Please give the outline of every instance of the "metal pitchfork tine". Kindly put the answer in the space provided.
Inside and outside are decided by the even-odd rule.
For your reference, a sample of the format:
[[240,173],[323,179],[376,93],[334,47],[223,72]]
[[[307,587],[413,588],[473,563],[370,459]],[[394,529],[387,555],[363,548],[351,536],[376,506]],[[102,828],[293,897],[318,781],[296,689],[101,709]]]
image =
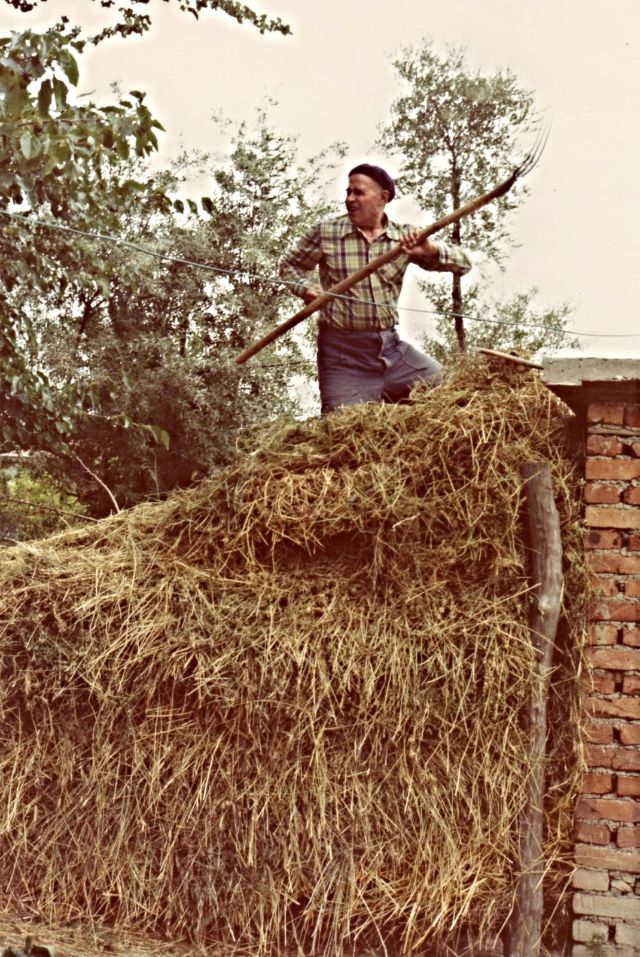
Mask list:
[[[538,163],[546,146],[549,137],[550,129],[544,126],[540,131],[536,140],[531,149],[525,156],[521,162],[514,170],[511,175],[498,189],[503,189],[503,192],[498,193],[497,196],[503,195],[512,187],[517,180],[529,174]],[[485,196],[490,196],[493,191]]]
[[[403,251],[401,245],[397,245],[369,262],[366,266],[342,280],[330,289],[325,291],[284,322],[275,327],[263,337],[238,355],[235,360],[237,364],[242,364],[266,346],[322,307],[334,297],[342,294],[359,282],[366,278],[382,266],[401,255]],[[418,233],[417,242],[421,242],[428,237],[467,216],[472,214],[490,202],[504,195],[512,188],[516,181],[529,173],[538,163],[545,147],[549,134],[548,130],[543,129],[529,152],[506,180],[488,192],[443,217]]]
[[550,133],[550,126],[543,126],[540,131],[536,140],[533,146],[520,165],[516,170],[518,177],[527,175],[538,163],[546,146]]

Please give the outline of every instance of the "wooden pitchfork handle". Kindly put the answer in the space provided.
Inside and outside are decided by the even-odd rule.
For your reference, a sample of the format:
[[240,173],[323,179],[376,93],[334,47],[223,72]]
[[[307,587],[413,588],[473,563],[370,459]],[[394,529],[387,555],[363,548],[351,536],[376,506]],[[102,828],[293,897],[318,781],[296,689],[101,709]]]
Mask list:
[[[399,244],[371,261],[366,266],[342,280],[330,289],[325,291],[284,322],[275,327],[263,337],[246,349],[236,357],[236,363],[242,364],[269,344],[326,304],[334,297],[343,293],[387,263],[398,257],[403,251]],[[488,192],[453,211],[418,233],[416,245],[433,234],[469,215],[508,192],[519,177],[530,170],[537,161],[544,145],[536,146],[515,171],[503,182]]]

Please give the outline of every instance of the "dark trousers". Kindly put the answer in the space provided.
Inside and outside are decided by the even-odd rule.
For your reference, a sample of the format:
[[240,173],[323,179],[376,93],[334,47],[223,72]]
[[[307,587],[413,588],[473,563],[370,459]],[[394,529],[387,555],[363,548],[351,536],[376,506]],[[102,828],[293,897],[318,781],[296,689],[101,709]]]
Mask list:
[[396,402],[406,398],[414,385],[419,382],[437,386],[443,379],[442,369],[438,362],[401,340],[395,329],[378,332],[349,332],[321,326],[318,336],[318,372],[323,414],[339,407],[365,402],[382,400]]

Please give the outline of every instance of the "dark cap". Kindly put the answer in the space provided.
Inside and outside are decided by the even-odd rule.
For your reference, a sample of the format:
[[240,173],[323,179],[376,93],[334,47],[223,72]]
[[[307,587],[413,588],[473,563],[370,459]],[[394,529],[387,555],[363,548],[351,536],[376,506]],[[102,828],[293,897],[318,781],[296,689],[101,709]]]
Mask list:
[[366,163],[362,163],[350,170],[348,176],[360,174],[365,175],[376,182],[381,188],[386,190],[389,194],[389,200],[393,199],[395,195],[395,182],[385,170],[378,166]]

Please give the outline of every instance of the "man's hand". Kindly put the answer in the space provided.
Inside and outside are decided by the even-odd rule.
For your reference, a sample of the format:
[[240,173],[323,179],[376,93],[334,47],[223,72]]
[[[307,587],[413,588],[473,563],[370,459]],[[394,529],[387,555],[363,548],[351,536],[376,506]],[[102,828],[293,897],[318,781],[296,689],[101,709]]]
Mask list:
[[324,291],[321,286],[315,284],[308,287],[305,291],[304,297],[304,303],[309,304],[314,301],[317,297],[321,295]]
[[418,239],[421,231],[418,229],[412,229],[403,234],[400,245],[402,249],[407,255],[416,256],[421,256],[429,258],[437,258],[439,251],[439,246],[428,237],[419,242]]

